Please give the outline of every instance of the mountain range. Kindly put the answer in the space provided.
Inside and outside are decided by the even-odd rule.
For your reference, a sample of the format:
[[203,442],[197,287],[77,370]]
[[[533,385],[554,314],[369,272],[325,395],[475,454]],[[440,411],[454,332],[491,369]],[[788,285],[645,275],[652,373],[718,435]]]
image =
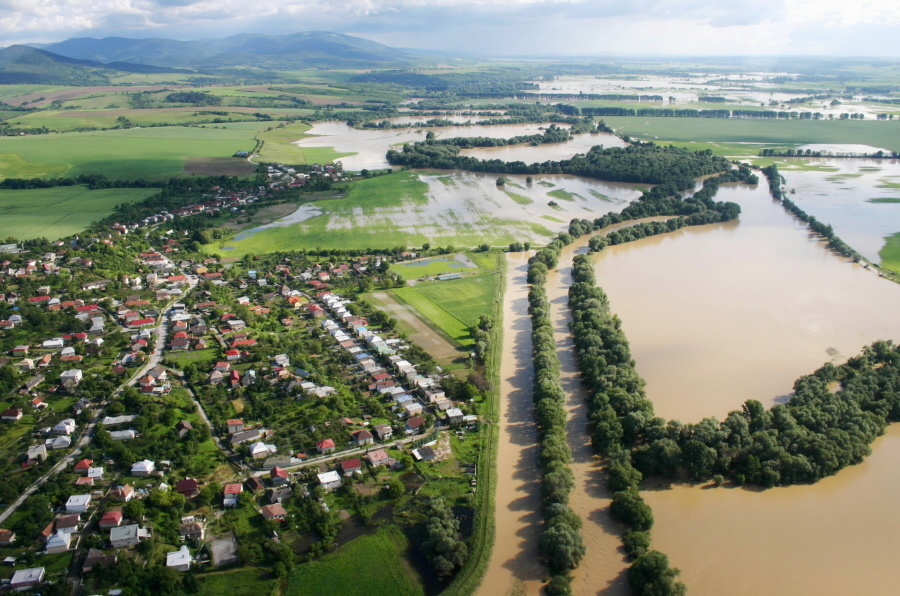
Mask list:
[[255,34],[242,34],[220,39],[181,41],[168,39],[90,38],[75,38],[48,44],[14,45],[0,50],[0,84],[100,85],[108,83],[110,77],[120,73],[210,72],[238,67],[253,67],[259,69],[347,68],[402,67],[416,63],[419,59],[411,53],[364,39],[331,32],[302,32],[283,36]]
[[134,39],[114,37],[100,39],[88,38],[75,38],[56,43],[30,45],[65,57],[106,63],[120,62],[158,66],[203,69],[238,66],[257,66],[267,68],[297,68],[321,66],[336,67],[350,67],[408,63],[415,60],[410,54],[369,40],[336,33],[313,31],[279,36],[258,34],[241,34],[219,39],[208,39],[192,41],[180,41],[160,38],[152,39]]

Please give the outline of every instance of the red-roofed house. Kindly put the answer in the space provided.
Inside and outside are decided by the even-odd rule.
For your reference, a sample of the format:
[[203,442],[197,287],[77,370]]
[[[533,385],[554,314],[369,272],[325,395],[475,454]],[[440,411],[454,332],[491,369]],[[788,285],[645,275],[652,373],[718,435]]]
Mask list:
[[272,520],[272,519],[280,521],[286,517],[287,513],[286,509],[282,505],[275,503],[277,504],[268,505],[261,507],[261,513],[266,520]]
[[120,526],[123,519],[123,514],[121,510],[116,510],[112,511],[108,511],[100,517],[99,524],[100,529],[108,529]]
[[320,441],[316,443],[316,447],[320,454],[330,453],[335,450],[335,444],[333,440],[329,438]]
[[198,482],[192,478],[187,478],[177,482],[175,486],[175,491],[188,498],[192,498],[198,495],[200,491]]
[[362,467],[361,460],[358,458],[354,458],[342,461],[340,465],[344,474],[349,477],[356,473],[361,473]]

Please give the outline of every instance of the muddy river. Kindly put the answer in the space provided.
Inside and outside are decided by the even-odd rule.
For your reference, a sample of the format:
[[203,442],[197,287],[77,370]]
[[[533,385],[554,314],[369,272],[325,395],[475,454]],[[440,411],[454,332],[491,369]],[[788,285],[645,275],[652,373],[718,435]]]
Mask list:
[[[830,360],[842,361],[875,339],[900,340],[900,287],[829,252],[761,188],[723,188],[717,199],[738,201],[744,209],[740,221],[686,230],[609,249],[596,259],[598,283],[609,293],[612,310],[621,317],[640,373],[647,379],[647,391],[661,416],[694,422],[708,415],[720,418],[750,397],[770,405],[787,399],[794,379]],[[692,594],[802,594],[895,593],[900,570],[893,560],[900,542],[900,503],[895,499],[900,483],[900,424],[873,445],[873,455],[864,462],[816,484],[760,492],[734,488],[659,487],[643,492],[655,513],[654,545],[669,555]]]

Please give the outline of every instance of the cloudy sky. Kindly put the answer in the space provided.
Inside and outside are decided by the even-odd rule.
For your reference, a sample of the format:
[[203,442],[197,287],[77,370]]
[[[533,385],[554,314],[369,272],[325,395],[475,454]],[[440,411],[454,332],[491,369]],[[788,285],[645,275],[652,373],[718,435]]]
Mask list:
[[741,3],[719,0],[275,0],[251,2],[243,0],[0,0],[0,47],[15,43],[60,41],[72,37],[165,37],[177,39],[215,38],[237,33],[289,33],[308,30],[325,30],[356,35],[397,47],[461,51],[475,54],[548,56],[625,54],[706,55],[815,55],[900,57],[900,3],[896,0],[754,0]]

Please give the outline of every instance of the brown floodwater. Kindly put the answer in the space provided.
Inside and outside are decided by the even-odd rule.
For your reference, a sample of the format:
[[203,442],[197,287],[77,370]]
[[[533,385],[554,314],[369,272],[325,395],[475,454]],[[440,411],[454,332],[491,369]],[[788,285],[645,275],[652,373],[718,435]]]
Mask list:
[[537,464],[538,449],[537,436],[533,420],[532,389],[533,378],[531,324],[527,312],[528,287],[526,283],[528,253],[507,253],[506,289],[504,300],[504,327],[501,363],[501,402],[498,423],[500,427],[497,460],[497,481],[495,497],[495,540],[488,569],[478,591],[481,596],[539,595],[546,572],[538,559],[538,543],[541,531],[540,482]]
[[[473,137],[510,138],[517,136],[540,134],[551,124],[547,123],[504,124],[392,129],[356,129],[343,122],[321,122],[314,125],[306,134],[310,136],[294,143],[301,147],[330,147],[341,153],[352,153],[339,159],[347,171],[390,168],[384,156],[389,149],[410,142],[425,140],[427,132],[433,132],[437,138]],[[577,153],[584,153],[593,146],[602,144],[607,147],[626,145],[613,134],[576,134],[570,142],[537,146],[523,145],[463,151],[467,154],[488,159],[495,158],[532,162],[570,158]],[[406,119],[413,123],[414,117],[397,117],[395,121]],[[474,122],[478,117],[470,117]],[[561,128],[569,128],[564,123]]]
[[[900,232],[900,170],[899,160],[876,159],[828,158],[809,159],[793,158],[779,162],[780,173],[785,177],[789,198],[810,215],[831,225],[839,237],[865,257],[876,263],[880,262],[879,252],[885,244],[884,238]],[[829,151],[855,151],[876,152],[878,148],[839,145],[820,147]]]
[[716,199],[740,202],[743,211],[739,221],[686,229],[606,249],[596,259],[597,282],[608,293],[612,309],[622,320],[640,374],[647,380],[647,391],[659,415],[690,423],[712,415],[720,419],[748,399],[757,399],[768,406],[786,400],[795,379],[829,361],[842,362],[876,339],[900,340],[900,287],[828,251],[820,240],[770,198],[765,187],[723,187]]
[[[770,198],[764,188],[733,187],[721,189],[717,199],[738,201],[744,209],[740,221],[689,229],[608,249],[596,258],[598,284],[608,292],[612,310],[621,317],[640,374],[647,379],[647,391],[660,416],[694,422],[706,416],[722,417],[747,399],[758,399],[768,405],[787,400],[794,380],[828,361],[841,362],[875,339],[900,340],[900,287],[832,253]],[[655,513],[654,546],[667,553],[692,594],[815,594],[896,593],[900,570],[893,560],[900,544],[900,504],[895,497],[900,487],[900,426],[895,425],[873,445],[873,455],[861,463],[813,485],[759,491],[692,486],[656,487],[643,493]]]

